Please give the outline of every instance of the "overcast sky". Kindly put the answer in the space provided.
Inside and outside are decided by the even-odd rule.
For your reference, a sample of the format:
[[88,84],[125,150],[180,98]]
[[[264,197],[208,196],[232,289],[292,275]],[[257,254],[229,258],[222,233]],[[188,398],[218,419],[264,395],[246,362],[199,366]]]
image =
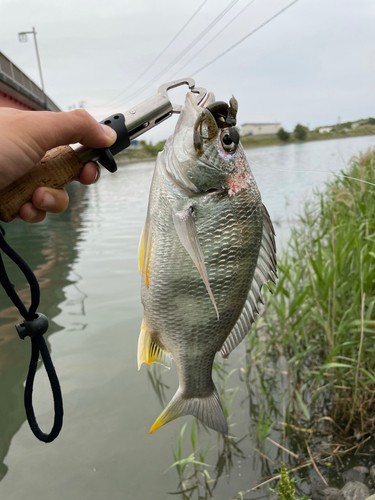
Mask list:
[[[0,0],[0,50],[39,85],[40,81],[33,40],[23,44],[18,41],[17,33],[36,27],[46,91],[61,109],[65,110],[81,101],[86,101],[86,109],[98,119],[123,111],[154,94],[160,84],[181,77],[189,76],[291,2],[284,0],[256,0],[226,29],[231,20],[252,0],[207,0],[199,12],[162,57],[126,92],[117,98],[156,58],[202,4],[203,0],[180,1],[176,0],[66,0],[62,2],[47,0]],[[375,0],[300,0],[294,5],[224,56],[194,76],[197,84],[214,92],[218,100],[228,100],[233,93],[239,102],[239,124],[255,121],[277,121],[290,131],[299,122],[310,127],[348,121],[375,115]],[[143,139],[155,141],[167,137],[174,130],[172,119],[147,134]],[[225,15],[189,52],[185,50],[210,24],[227,7]],[[130,101],[131,96],[161,74],[148,88]],[[165,71],[175,58],[179,61],[172,69]],[[178,92],[174,99],[181,103],[184,96]],[[218,34],[215,40],[204,48],[208,41]]]

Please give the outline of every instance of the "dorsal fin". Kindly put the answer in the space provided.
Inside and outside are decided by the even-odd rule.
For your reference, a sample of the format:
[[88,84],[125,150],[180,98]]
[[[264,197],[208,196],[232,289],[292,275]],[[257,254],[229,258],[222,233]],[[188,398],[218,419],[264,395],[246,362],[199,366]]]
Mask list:
[[249,331],[255,320],[255,316],[259,313],[258,307],[259,303],[264,303],[262,295],[262,288],[264,283],[272,293],[268,283],[271,280],[274,284],[277,277],[276,246],[274,229],[267,210],[263,204],[263,229],[261,245],[254,275],[244,308],[236,324],[222,346],[220,353],[223,358],[227,358],[233,349],[240,344]]

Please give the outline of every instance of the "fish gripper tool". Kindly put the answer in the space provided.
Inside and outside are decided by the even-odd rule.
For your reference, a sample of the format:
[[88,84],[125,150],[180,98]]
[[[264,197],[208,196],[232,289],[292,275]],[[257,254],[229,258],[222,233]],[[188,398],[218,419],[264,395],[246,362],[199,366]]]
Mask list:
[[[113,156],[130,146],[130,141],[171,117],[174,114],[181,112],[182,106],[171,103],[168,95],[168,91],[174,88],[184,85],[188,85],[190,91],[197,94],[198,104],[202,101],[207,93],[205,89],[201,88],[195,88],[195,81],[191,78],[185,78],[161,85],[158,90],[157,94],[136,106],[125,112],[125,115],[118,113],[111,116],[100,122],[114,129],[117,134],[117,140],[110,148],[100,149],[101,153],[97,161],[104,167],[111,172],[118,170]],[[80,149],[75,151],[79,153]]]

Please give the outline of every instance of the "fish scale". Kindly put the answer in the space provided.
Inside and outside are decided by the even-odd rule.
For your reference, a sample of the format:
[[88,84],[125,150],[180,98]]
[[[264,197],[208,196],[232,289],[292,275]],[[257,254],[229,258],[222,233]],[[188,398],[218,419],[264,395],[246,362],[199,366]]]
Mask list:
[[[195,104],[193,94],[188,94],[175,133],[166,143],[164,151],[158,156],[150,193],[148,213],[140,248],[143,259],[141,263],[142,281],[141,288],[144,317],[141,330],[138,353],[139,367],[144,361],[169,363],[170,356],[175,361],[179,378],[179,389],[170,403],[155,423],[151,431],[182,415],[192,414],[217,431],[227,433],[227,422],[212,377],[212,366],[216,352],[223,351],[226,356],[242,339],[251,326],[260,296],[262,284],[274,279],[276,272],[273,242],[274,238],[273,228],[240,144],[235,143],[229,151],[224,148],[231,141],[222,142],[222,134],[237,138],[227,129],[219,130],[212,115]],[[254,274],[260,265],[266,268],[260,286]],[[198,123],[202,133],[201,142],[195,140],[194,123]]]

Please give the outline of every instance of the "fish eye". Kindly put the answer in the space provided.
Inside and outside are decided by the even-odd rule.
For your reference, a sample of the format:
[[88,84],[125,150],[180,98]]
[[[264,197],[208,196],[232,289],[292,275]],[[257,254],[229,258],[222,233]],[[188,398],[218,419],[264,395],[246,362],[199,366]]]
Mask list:
[[237,147],[238,142],[233,140],[232,134],[228,130],[223,131],[221,137],[221,142],[223,147],[226,151],[230,152],[234,151]]
[[232,144],[232,139],[231,139],[229,134],[225,134],[222,140],[223,143],[228,146]]

